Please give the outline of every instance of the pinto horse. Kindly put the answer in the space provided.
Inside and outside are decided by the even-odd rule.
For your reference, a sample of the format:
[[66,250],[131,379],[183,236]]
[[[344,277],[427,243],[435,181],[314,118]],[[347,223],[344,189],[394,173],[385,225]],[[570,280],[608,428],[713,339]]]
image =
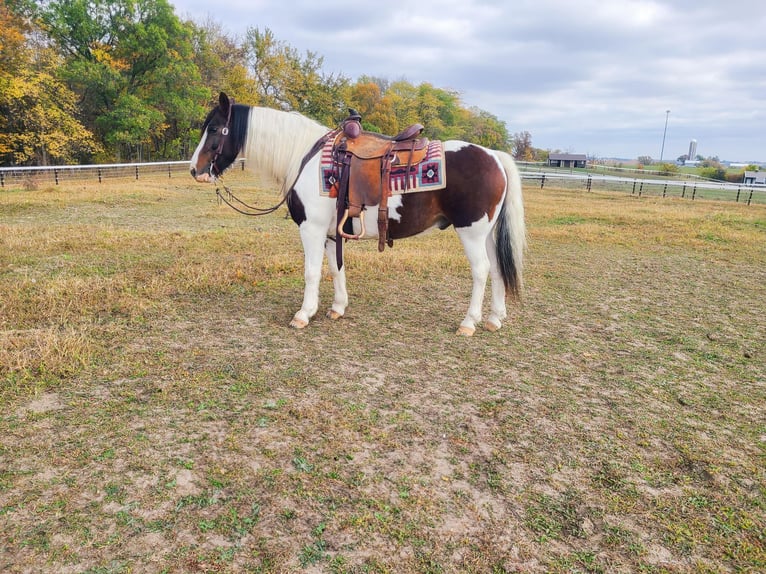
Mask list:
[[[299,227],[304,253],[305,290],[302,304],[289,325],[303,329],[317,312],[323,256],[327,254],[334,287],[334,299],[327,316],[333,319],[342,318],[348,305],[345,266],[339,264],[335,245],[338,214],[335,199],[319,194],[322,184],[319,167],[321,142],[333,131],[297,113],[236,104],[222,92],[218,104],[207,116],[202,127],[201,140],[191,159],[190,174],[199,182],[213,182],[241,155],[246,157],[246,168],[271,178],[280,186],[291,217]],[[526,237],[520,175],[510,155],[465,142],[453,140],[444,142],[446,170],[446,188],[438,191],[423,191],[388,197],[388,231],[390,240],[411,237],[435,226],[441,229],[454,226],[470,265],[473,282],[470,305],[456,333],[471,336],[482,319],[482,308],[487,279],[491,277],[491,307],[483,327],[490,331],[498,330],[506,316],[506,294],[519,299],[522,288],[522,268]],[[366,205],[358,218],[352,220],[356,235],[366,227],[370,237],[377,237],[378,205]]]

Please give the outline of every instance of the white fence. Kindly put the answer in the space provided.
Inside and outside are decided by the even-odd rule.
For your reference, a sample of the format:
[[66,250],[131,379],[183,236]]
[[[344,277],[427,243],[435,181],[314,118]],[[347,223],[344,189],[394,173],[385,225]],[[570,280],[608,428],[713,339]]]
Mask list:
[[138,179],[142,176],[165,174],[169,177],[183,173],[189,176],[189,161],[168,162],[116,164],[94,165],[52,166],[44,167],[0,167],[0,189],[7,188],[52,185],[73,181],[96,181],[101,182],[105,179]]
[[[604,175],[565,170],[534,171],[521,164],[521,174],[529,189],[538,183],[541,189],[547,186],[570,189],[619,191],[638,196],[650,195],[654,196],[720,200],[766,204],[766,188],[729,183],[700,180],[641,179],[633,177]],[[33,189],[70,182],[96,181],[102,182],[108,179],[138,179],[151,176],[183,177],[189,178],[189,161],[184,161],[93,165],[37,167],[0,167],[0,191],[20,188]],[[240,160],[242,169],[244,169],[244,160]]]
[[637,178],[572,172],[525,172],[521,173],[523,180],[530,182],[534,181],[539,182],[541,188],[548,186],[560,188],[577,188],[589,191],[596,189],[626,192],[639,197],[644,196],[678,197],[692,200],[703,199],[743,202],[749,205],[754,202],[759,203],[766,203],[766,188],[749,186],[742,184],[704,180],[641,179]]

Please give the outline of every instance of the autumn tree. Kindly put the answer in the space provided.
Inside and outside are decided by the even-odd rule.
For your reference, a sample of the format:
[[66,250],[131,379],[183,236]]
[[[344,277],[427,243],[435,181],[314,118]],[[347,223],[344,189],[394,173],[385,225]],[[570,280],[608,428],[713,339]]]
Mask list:
[[522,131],[520,132],[514,133],[511,139],[511,153],[515,160],[522,161],[532,161],[534,158],[534,149],[532,146],[532,141],[531,134],[527,131]]
[[461,122],[461,139],[487,147],[491,149],[506,150],[509,148],[509,137],[506,125],[495,116],[483,110],[474,107],[464,111],[464,118]]
[[335,125],[344,111],[344,103],[347,93],[348,81],[345,77],[325,74],[322,70],[323,58],[315,53],[308,51],[302,56],[288,44],[277,40],[270,29],[251,28],[247,30],[244,44],[250,70],[255,80],[259,105],[285,110],[297,111],[327,125]]
[[505,124],[493,115],[476,107],[467,108],[463,106],[458,93],[438,88],[426,83],[415,86],[403,79],[389,84],[383,79],[363,76],[350,88],[349,105],[361,113],[365,129],[392,134],[413,123],[423,123],[427,137],[438,139],[460,139],[495,149],[506,150],[509,146],[509,137]]
[[180,156],[186,140],[191,137],[192,126],[204,112],[203,104],[209,99],[209,90],[201,85],[199,73],[193,60],[190,28],[182,25],[167,0],[51,0],[43,9],[41,15],[45,29],[65,59],[60,75],[81,100],[80,113],[84,123],[96,132],[99,138],[118,154],[125,153],[126,159],[143,158],[145,149],[161,157]]
[[423,123],[419,116],[418,103],[418,88],[409,82],[403,80],[399,80],[391,83],[385,94],[390,98],[391,104],[397,123],[400,128],[416,123]]
[[362,116],[362,124],[364,129],[380,133],[392,134],[398,132],[401,128],[397,120],[390,97],[382,91],[380,82],[368,77],[362,77],[351,87],[348,101],[348,105],[359,112]]
[[[214,94],[223,89],[241,103],[300,112],[328,126],[338,125],[352,107],[362,112],[365,129],[392,134],[415,122],[424,124],[426,136],[436,139],[461,139],[497,149],[507,149],[510,142],[504,122],[479,108],[465,108],[457,92],[432,86],[363,76],[353,84],[343,76],[323,72],[323,57],[309,50],[302,54],[268,30],[249,29],[242,40],[230,37],[213,20],[200,24],[179,21],[168,0],[5,0],[0,6],[0,111],[4,120],[0,126],[0,161],[11,163],[171,159],[188,157],[198,137],[198,129]],[[25,27],[37,22],[33,44]]]
[[458,123],[459,115],[460,101],[458,93],[437,88],[428,83],[418,85],[417,94],[417,109],[419,120],[425,127],[425,135],[435,138],[452,139],[458,137],[459,127]]
[[40,165],[70,163],[90,157],[98,148],[92,134],[76,119],[77,105],[77,96],[55,77],[55,72],[61,63],[59,58],[44,46],[31,46],[27,36],[32,32],[33,24],[17,11],[12,12],[8,5],[2,4],[0,10],[0,116],[4,119],[0,125],[0,163],[13,165],[34,164]]
[[213,96],[217,98],[218,92],[223,91],[240,103],[254,105],[258,103],[257,86],[255,78],[249,73],[246,48],[224,32],[220,24],[209,19],[201,24],[190,22],[186,24],[190,27],[194,61],[200,73],[201,84],[210,88]]

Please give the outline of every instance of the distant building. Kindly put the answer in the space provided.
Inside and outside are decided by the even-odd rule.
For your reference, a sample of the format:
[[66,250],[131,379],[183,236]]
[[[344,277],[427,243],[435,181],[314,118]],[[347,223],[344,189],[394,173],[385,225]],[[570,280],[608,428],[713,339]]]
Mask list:
[[766,186],[766,171],[762,171],[745,171],[743,181],[744,185],[755,186]]
[[585,154],[549,153],[548,165],[553,167],[576,168],[585,168],[587,163],[587,158]]

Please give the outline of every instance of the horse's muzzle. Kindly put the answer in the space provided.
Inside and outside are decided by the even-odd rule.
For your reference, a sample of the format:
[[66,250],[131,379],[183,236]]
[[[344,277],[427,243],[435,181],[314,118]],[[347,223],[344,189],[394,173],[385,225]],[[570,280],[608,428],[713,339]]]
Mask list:
[[204,171],[198,172],[194,166],[190,170],[191,175],[197,182],[204,183],[213,182],[215,179],[211,174],[209,169]]

